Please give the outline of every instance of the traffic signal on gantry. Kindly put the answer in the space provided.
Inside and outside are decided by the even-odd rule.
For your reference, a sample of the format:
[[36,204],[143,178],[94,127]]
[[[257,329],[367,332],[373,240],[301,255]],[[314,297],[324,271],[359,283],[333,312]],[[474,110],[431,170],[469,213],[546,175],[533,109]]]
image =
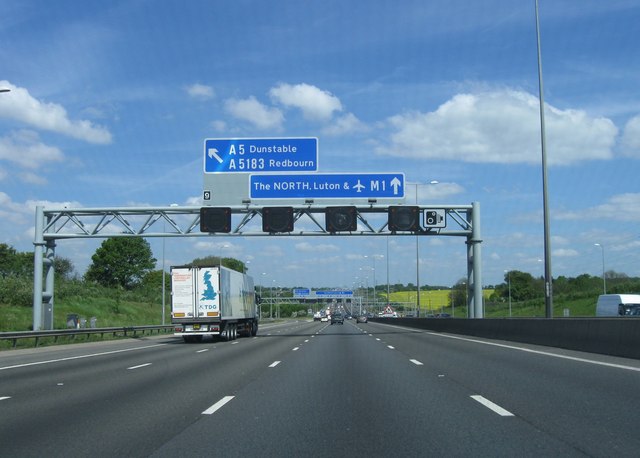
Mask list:
[[357,208],[354,206],[342,206],[340,207],[327,207],[325,210],[325,228],[327,232],[334,233],[336,232],[357,231]]
[[292,232],[294,228],[294,220],[293,207],[264,207],[262,210],[262,232],[274,233]]
[[227,207],[202,207],[200,210],[200,231],[210,233],[229,233],[231,230],[231,208]]
[[416,232],[420,230],[420,208],[417,206],[390,206],[388,209],[388,229],[393,232]]

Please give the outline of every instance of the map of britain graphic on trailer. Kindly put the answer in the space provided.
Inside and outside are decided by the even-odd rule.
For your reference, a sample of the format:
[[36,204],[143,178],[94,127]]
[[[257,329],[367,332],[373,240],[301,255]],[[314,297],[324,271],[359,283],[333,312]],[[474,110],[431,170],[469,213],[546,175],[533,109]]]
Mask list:
[[211,273],[207,271],[203,276],[203,281],[205,288],[201,296],[201,300],[212,300],[212,301],[216,299],[217,295],[211,282]]

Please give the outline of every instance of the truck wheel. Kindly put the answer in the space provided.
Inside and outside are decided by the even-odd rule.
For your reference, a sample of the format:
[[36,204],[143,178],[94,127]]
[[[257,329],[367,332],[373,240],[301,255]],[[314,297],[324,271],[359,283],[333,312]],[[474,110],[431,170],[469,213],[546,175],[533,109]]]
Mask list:
[[233,327],[233,340],[236,340],[238,336],[238,329],[237,324],[234,324]]

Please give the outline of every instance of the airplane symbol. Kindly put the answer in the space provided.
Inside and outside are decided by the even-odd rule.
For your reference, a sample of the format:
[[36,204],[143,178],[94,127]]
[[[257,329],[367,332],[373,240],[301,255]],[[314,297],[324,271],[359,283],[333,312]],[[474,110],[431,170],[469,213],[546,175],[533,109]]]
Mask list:
[[353,186],[355,187],[358,193],[362,192],[362,188],[363,190],[365,187],[365,186],[361,184],[360,179],[358,179],[357,184]]
[[219,151],[215,148],[209,148],[208,151],[208,156],[211,158],[215,158],[219,163],[223,163],[223,159],[217,154],[218,152]]

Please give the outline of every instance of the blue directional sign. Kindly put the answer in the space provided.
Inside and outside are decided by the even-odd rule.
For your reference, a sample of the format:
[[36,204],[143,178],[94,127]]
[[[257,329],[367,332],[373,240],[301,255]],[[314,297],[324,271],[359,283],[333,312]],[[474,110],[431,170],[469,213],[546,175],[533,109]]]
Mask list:
[[293,289],[293,296],[297,298],[304,297],[308,297],[310,294],[310,289],[306,288],[299,288],[297,289]]
[[274,172],[301,172],[318,171],[318,138],[228,138],[226,139],[206,139],[204,146],[204,173],[251,173]]
[[333,291],[315,291],[315,293],[316,297],[329,298],[342,298],[353,297],[353,291],[349,290],[335,290]]
[[356,173],[352,174],[306,174],[284,175],[250,175],[250,197],[255,199],[322,198],[404,198],[405,177],[403,173],[376,174],[372,173]]

